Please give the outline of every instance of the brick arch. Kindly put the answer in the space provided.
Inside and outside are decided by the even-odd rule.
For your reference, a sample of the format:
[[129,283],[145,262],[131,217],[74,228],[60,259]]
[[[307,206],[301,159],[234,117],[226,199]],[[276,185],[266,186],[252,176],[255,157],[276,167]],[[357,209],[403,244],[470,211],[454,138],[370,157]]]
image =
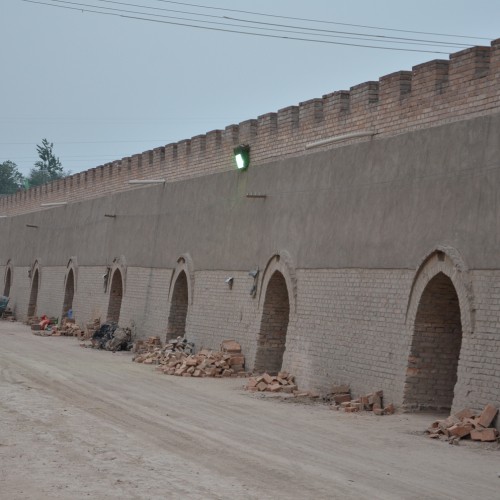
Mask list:
[[259,308],[262,308],[264,301],[263,292],[267,289],[268,283],[275,271],[279,271],[283,276],[285,280],[287,288],[290,304],[290,308],[291,312],[296,313],[297,291],[297,280],[295,266],[291,255],[284,249],[273,254],[267,263],[262,276],[261,284],[259,294]]
[[29,270],[29,276],[31,284],[30,289],[30,297],[29,299],[27,316],[30,317],[35,316],[37,311],[37,305],[39,292],[41,281],[41,262],[37,259]]
[[187,253],[177,259],[177,264],[172,275],[169,292],[169,311],[166,340],[174,339],[178,337],[184,337],[186,332],[186,325],[189,307],[193,299],[194,276],[192,260]]
[[413,280],[407,307],[406,316],[406,324],[411,325],[414,323],[420,298],[425,288],[431,279],[440,272],[449,277],[457,293],[460,306],[462,328],[465,334],[473,334],[475,325],[475,303],[471,279],[468,268],[464,260],[458,251],[452,247],[444,246],[438,246],[430,252],[429,252],[419,265]]
[[274,254],[268,262],[263,274],[259,297],[259,307],[262,311],[259,332],[257,340],[257,347],[254,370],[258,372],[278,373],[282,368],[283,358],[286,347],[286,340],[290,316],[296,313],[296,275],[292,259],[285,250]]
[[465,263],[456,250],[443,247],[438,247],[423,260],[416,273],[408,303],[406,323],[411,338],[404,390],[403,403],[408,409],[448,409],[452,407],[458,377],[460,353],[462,348],[463,338],[473,334],[474,322],[472,288]]
[[4,286],[3,295],[9,297],[10,295],[11,290],[13,281],[13,275],[14,267],[10,258],[7,262],[5,269],[4,280]]
[[194,286],[194,268],[193,261],[190,255],[187,253],[181,255],[177,260],[176,265],[172,274],[169,286],[169,302],[173,301],[172,300],[172,296],[174,291],[174,286],[179,275],[182,271],[186,274],[188,293],[188,300],[189,304],[193,304]]
[[[68,262],[65,274],[64,283],[64,295],[62,312],[61,317],[62,318],[68,317],[68,312],[73,309],[73,304],[74,296],[76,292],[77,288],[78,276],[78,266],[77,262],[76,257],[71,257]],[[74,319],[74,313],[73,316]]]
[[122,280],[123,293],[124,295],[126,290],[127,264],[125,256],[122,255],[114,258],[112,262],[111,266],[108,267],[108,272],[108,278],[110,284],[116,270],[119,270],[121,274]]
[[118,323],[120,315],[122,302],[124,293],[124,280],[121,269],[117,266],[113,271],[111,275],[111,284],[109,290],[109,298],[107,316],[107,321],[110,321]]

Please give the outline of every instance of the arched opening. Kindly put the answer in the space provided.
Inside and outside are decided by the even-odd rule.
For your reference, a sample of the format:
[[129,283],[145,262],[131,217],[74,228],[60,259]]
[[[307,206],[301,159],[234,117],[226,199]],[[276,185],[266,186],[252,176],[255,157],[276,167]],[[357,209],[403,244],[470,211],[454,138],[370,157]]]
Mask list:
[[65,292],[63,306],[62,317],[64,318],[73,317],[73,315],[67,314],[72,310],[73,306],[73,302],[75,289],[75,285],[74,274],[73,269],[70,269],[67,276],[66,281]]
[[188,285],[186,271],[181,271],[176,279],[172,295],[167,328],[167,341],[178,337],[179,336],[183,337],[185,334],[185,330],[188,307]]
[[10,293],[12,278],[11,268],[9,266],[7,269],[5,281],[4,291],[3,295],[6,297],[10,297]]
[[281,272],[275,271],[271,277],[267,286],[264,304],[255,363],[254,368],[256,372],[266,372],[274,374],[280,371],[282,367],[283,356],[286,344],[286,335],[288,326],[290,307],[288,291],[285,279]]
[[410,408],[419,409],[451,409],[454,395],[454,389],[457,379],[457,371],[462,339],[461,313],[458,296],[451,279],[441,272],[430,280],[422,293],[415,317],[414,330],[405,386],[405,405]]
[[121,306],[123,294],[123,284],[121,272],[117,268],[113,274],[111,283],[110,294],[107,317],[107,321],[112,321],[118,323],[119,321]]
[[36,269],[33,275],[31,288],[30,297],[28,308],[28,317],[32,317],[36,315],[37,306],[37,302],[39,287],[39,271],[40,270]]

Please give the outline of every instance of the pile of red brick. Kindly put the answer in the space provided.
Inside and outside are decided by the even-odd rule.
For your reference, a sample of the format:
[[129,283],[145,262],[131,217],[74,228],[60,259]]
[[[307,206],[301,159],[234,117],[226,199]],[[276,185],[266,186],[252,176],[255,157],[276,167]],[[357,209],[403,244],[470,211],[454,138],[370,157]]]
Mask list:
[[212,351],[207,349],[203,349],[197,354],[188,354],[180,350],[170,350],[169,345],[162,348],[158,347],[138,355],[134,359],[134,361],[146,364],[154,364],[158,365],[157,370],[170,375],[190,377],[229,377],[246,376],[244,369],[245,359],[241,352],[241,346],[233,340],[223,341],[220,351]]
[[79,338],[83,336],[83,330],[79,326],[75,324],[74,320],[70,320],[66,318],[63,320],[62,327],[54,326],[51,328],[52,332],[52,336],[74,336]]
[[443,420],[438,420],[432,423],[426,432],[428,433],[430,438],[438,439],[442,437],[450,441],[457,441],[461,439],[470,437],[471,440],[489,442],[497,440],[499,434],[496,428],[490,427],[497,414],[498,409],[492,405],[488,404],[478,416],[472,409],[465,409]]
[[385,406],[383,404],[383,391],[377,391],[352,399],[350,389],[350,387],[346,385],[339,385],[337,386],[333,386],[330,392],[330,400],[334,402],[330,407],[330,409],[350,413],[362,411],[371,411],[377,415],[389,415],[394,413],[395,409],[392,403]]
[[294,382],[295,378],[287,372],[282,371],[276,376],[272,376],[267,373],[257,377],[250,377],[244,389],[254,392],[262,392],[267,391],[277,393],[277,392],[297,394],[297,387]]
[[[161,347],[161,342],[160,337],[156,336],[152,336],[145,339],[141,339],[137,340],[134,344],[133,351],[138,354],[151,353],[158,351]],[[167,349],[168,345],[164,348]]]

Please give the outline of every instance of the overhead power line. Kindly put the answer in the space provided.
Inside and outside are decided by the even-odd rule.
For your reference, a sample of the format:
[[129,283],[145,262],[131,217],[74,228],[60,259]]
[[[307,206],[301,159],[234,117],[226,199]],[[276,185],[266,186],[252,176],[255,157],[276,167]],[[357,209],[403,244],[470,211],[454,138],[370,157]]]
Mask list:
[[[249,31],[245,31],[219,28],[208,26],[201,26],[193,24],[183,23],[130,15],[118,12],[105,12],[101,10],[93,10],[96,8],[101,9],[103,8],[81,3],[71,2],[64,2],[70,4],[75,5],[75,7],[33,0],[20,0],[28,3],[37,4],[51,7],[90,13],[143,21],[169,25],[186,27],[228,33],[234,33],[259,37],[290,40],[324,44],[386,50],[411,52],[441,54],[448,54],[448,52],[434,50],[396,47],[386,47],[378,45],[359,44],[317,39],[292,36],[277,35],[266,33],[257,33]],[[140,13],[143,15],[152,15],[145,13]]]
[[[353,35],[357,37],[370,37],[368,38],[356,38],[354,39],[367,40],[373,38],[377,41],[387,41],[400,43],[411,42],[420,45],[424,44],[463,47],[469,47],[471,44],[444,41],[383,35],[376,34],[364,33],[307,27],[273,23],[244,19],[235,18],[226,16],[203,14],[187,11],[157,7],[153,7],[146,5],[113,0],[95,0],[104,3],[161,11],[164,12],[171,12],[225,20],[242,22],[254,25],[275,26],[287,28],[305,30],[310,34],[321,34],[325,36],[330,33],[335,34],[335,38],[353,38],[349,36],[339,36],[339,34],[344,35]],[[219,24],[247,28],[252,27],[256,29],[271,29],[259,27],[224,23],[217,23],[212,21],[211,24]],[[169,16],[159,16],[177,19],[181,19],[199,22],[210,23],[209,21],[205,21],[189,18],[188,19]],[[50,1],[61,3],[72,3],[65,0],[52,0]],[[283,31],[287,32],[287,30],[275,30],[278,31]],[[148,12],[143,14],[151,15]],[[301,33],[295,31],[291,33]],[[106,7],[98,7],[104,9]]]
[[194,7],[212,10],[249,14],[259,16],[294,20],[299,21],[347,26],[354,27],[397,32],[438,36],[462,38],[482,40],[486,40],[490,41],[493,37],[484,37],[465,35],[451,34],[431,32],[406,30],[405,29],[391,28],[376,26],[356,24],[339,22],[335,21],[314,19],[271,14],[258,12],[209,6],[198,4],[194,4],[169,0],[154,0],[159,2]]

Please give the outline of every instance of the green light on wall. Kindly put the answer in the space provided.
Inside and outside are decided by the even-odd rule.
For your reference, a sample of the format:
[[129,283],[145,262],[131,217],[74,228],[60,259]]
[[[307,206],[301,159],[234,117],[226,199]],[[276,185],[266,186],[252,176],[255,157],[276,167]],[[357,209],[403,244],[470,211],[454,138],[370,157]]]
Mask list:
[[244,170],[248,168],[250,161],[250,147],[247,145],[240,145],[236,147],[233,150],[236,167],[240,170]]

